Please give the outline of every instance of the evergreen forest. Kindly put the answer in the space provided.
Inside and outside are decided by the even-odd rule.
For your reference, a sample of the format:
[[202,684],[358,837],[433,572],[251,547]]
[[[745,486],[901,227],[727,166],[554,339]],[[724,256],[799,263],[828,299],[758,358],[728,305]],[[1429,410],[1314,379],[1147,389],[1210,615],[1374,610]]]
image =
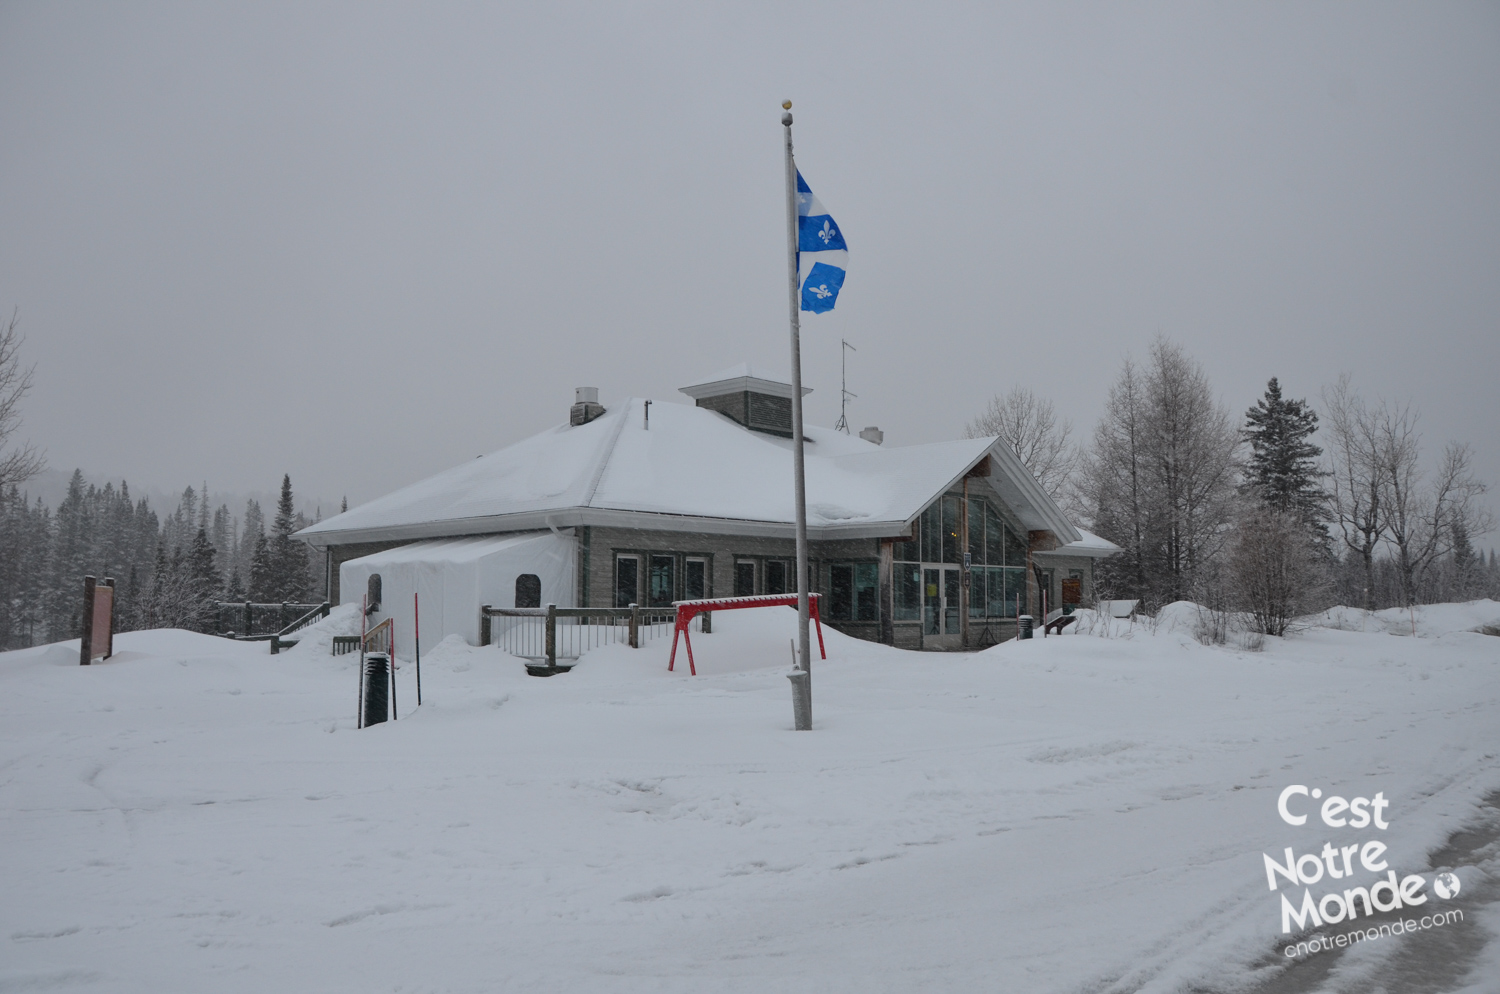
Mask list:
[[175,509],[160,515],[145,498],[133,499],[128,484],[86,485],[82,472],[75,469],[62,502],[51,509],[16,484],[0,490],[0,651],[77,637],[80,631],[84,575],[116,579],[116,631],[173,627],[218,634],[237,625],[242,613],[220,611],[220,602],[305,603],[323,600],[322,560],[292,534],[313,522],[296,510],[290,478],[284,475],[273,519],[268,523],[258,502],[250,499],[239,516],[223,503],[213,507],[205,488],[186,487]]

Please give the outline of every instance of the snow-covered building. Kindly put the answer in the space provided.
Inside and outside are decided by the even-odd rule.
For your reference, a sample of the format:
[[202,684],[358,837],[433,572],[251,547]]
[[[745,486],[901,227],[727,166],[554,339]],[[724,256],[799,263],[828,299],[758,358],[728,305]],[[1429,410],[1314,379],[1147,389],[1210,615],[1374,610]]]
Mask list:
[[[628,399],[604,408],[591,388],[579,388],[568,422],[313,525],[297,535],[326,552],[331,600],[359,601],[370,573],[381,573],[387,605],[409,605],[413,591],[422,593],[424,640],[456,632],[477,640],[479,607],[667,605],[679,599],[796,591],[790,385],[743,365],[683,388],[696,406]],[[823,621],[850,634],[899,646],[947,649],[993,644],[1015,634],[1016,616],[1093,601],[1093,563],[1119,548],[1072,525],[1007,445],[991,437],[887,448],[874,428],[855,436],[809,426],[806,447],[807,512],[813,589],[823,593]]]

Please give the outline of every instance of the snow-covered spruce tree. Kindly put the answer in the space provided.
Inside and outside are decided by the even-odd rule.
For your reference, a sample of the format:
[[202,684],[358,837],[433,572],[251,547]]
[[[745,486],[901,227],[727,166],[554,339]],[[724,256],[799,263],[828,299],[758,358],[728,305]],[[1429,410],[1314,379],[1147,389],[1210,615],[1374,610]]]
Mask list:
[[145,596],[142,621],[145,628],[175,628],[194,629],[200,621],[202,601],[191,573],[191,561],[179,547],[168,557],[164,543],[158,543],[149,589]]
[[194,629],[212,634],[217,628],[217,604],[222,591],[223,583],[222,577],[215,564],[216,550],[208,538],[206,529],[200,527],[194,537],[187,559],[187,565],[192,597],[197,603],[197,608]]
[[1451,525],[1452,537],[1447,581],[1445,585],[1444,599],[1462,601],[1484,597],[1487,585],[1484,581],[1483,572],[1484,563],[1482,553],[1477,555],[1470,539],[1465,513],[1456,514]]
[[53,523],[52,545],[47,576],[45,581],[46,603],[44,618],[48,641],[55,641],[76,637],[80,634],[83,577],[89,571],[94,531],[93,508],[80,470],[75,469],[64,498],[57,508]]
[[302,602],[308,598],[308,558],[305,546],[291,537],[296,528],[293,492],[288,473],[283,479],[271,543],[271,556],[274,589],[277,595],[272,600],[288,602]]
[[1324,474],[1317,461],[1323,450],[1309,440],[1319,427],[1317,413],[1303,400],[1288,400],[1283,398],[1278,379],[1272,376],[1262,399],[1247,411],[1244,437],[1251,449],[1245,469],[1243,485],[1247,492],[1272,509],[1297,515],[1312,528],[1326,532],[1322,519],[1326,511],[1327,495],[1320,482]]
[[[235,565],[241,577],[247,579],[252,577],[254,556],[259,543],[264,537],[264,516],[258,501],[249,498],[246,504],[243,526],[235,554]],[[253,581],[250,586],[252,600],[254,586]]]
[[249,599],[258,603],[271,603],[276,592],[274,572],[270,545],[265,534],[261,533],[256,537],[250,565],[250,580],[248,594]]

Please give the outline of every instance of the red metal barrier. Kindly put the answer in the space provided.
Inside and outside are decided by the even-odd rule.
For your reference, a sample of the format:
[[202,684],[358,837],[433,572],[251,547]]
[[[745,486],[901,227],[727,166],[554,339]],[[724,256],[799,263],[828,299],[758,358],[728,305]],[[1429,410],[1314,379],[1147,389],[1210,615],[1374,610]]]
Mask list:
[[[689,626],[694,616],[703,612],[775,606],[797,606],[799,594],[794,593],[783,595],[770,595],[705,599],[674,602],[677,612],[668,670],[673,672],[679,633],[686,645],[691,675],[697,675],[691,646]],[[809,593],[809,615],[816,625],[819,647],[821,658],[827,659],[821,629],[819,606],[820,594]]]

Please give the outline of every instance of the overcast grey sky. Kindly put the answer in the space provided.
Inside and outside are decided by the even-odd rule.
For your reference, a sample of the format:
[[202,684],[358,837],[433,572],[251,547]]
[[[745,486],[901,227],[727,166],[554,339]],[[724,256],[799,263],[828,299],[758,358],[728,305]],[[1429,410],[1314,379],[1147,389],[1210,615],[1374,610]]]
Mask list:
[[836,312],[803,322],[809,420],[828,425],[838,417],[839,338],[850,339],[851,423],[885,428],[888,445],[952,438],[992,394],[1028,382],[1088,433],[1124,355],[1142,355],[1159,331],[1203,361],[1224,401],[1240,414],[1277,374],[1289,395],[1311,397],[1345,370],[1365,392],[1414,400],[1433,450],[1451,436],[1475,443],[1487,479],[1500,485],[1500,7],[1494,4],[1143,5],[849,4],[50,4],[0,4],[0,307],[18,309],[37,376],[25,430],[52,462],[172,491],[207,478],[213,490],[269,490],[289,471],[300,493],[359,502],[562,421],[576,385],[598,385],[605,405],[631,395],[687,403],[677,387],[740,360],[783,370],[788,366],[780,99],[794,99],[799,166],[850,240],[850,272]]

